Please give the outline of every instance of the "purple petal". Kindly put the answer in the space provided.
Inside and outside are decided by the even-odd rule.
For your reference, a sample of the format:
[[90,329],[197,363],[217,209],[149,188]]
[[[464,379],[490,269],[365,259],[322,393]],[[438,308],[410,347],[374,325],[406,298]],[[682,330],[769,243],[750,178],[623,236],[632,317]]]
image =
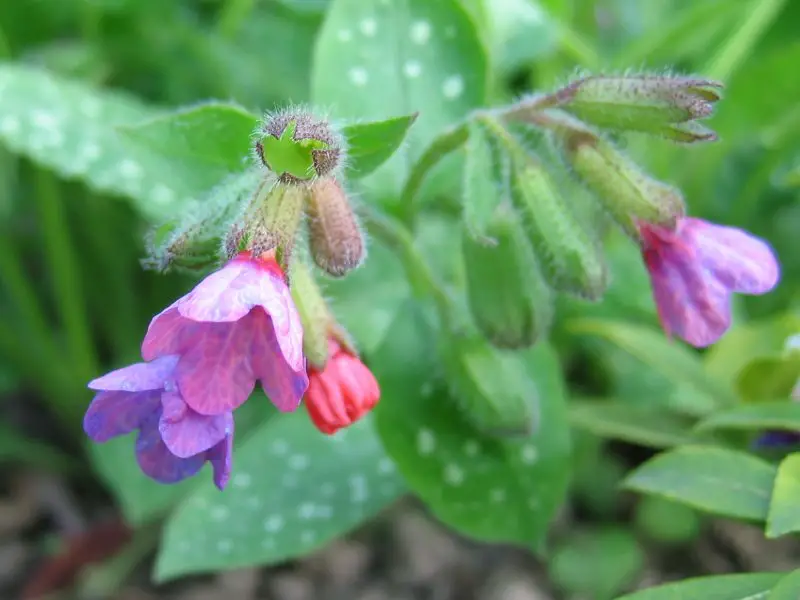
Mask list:
[[232,468],[233,440],[233,427],[225,439],[217,444],[206,453],[206,457],[211,463],[213,470],[213,477],[215,485],[222,491],[229,481]]
[[757,438],[753,443],[753,447],[757,449],[776,448],[800,445],[800,432],[792,431],[772,430],[764,433]]
[[191,408],[203,415],[216,415],[233,411],[246,401],[252,392],[255,384],[255,379],[249,359],[252,334],[249,318],[245,318],[235,323],[204,323],[195,343],[181,358],[176,371],[176,379],[183,399]]
[[178,392],[164,392],[161,397],[163,412],[159,424],[159,429],[162,439],[169,450],[175,455],[182,458],[187,458],[206,451],[224,439],[233,426],[233,417],[231,413],[214,416],[201,415],[190,408],[183,400]]
[[780,277],[780,268],[773,250],[766,242],[740,229],[713,224],[699,219],[687,218],[682,221],[682,237],[695,248],[699,262],[728,289],[735,292],[750,294],[764,294],[776,286]]
[[135,449],[137,461],[144,474],[158,482],[166,484],[176,483],[194,475],[199,472],[205,461],[205,453],[188,458],[180,458],[171,453],[163,442],[158,429],[160,413],[155,413],[143,424],[136,442]]
[[255,377],[259,379],[265,393],[273,404],[281,411],[290,412],[297,409],[308,386],[308,378],[304,364],[300,370],[295,371],[285,360],[280,348],[270,319],[261,311],[256,311],[250,320],[253,333],[253,338],[250,353],[250,359]]
[[278,342],[285,359],[294,370],[304,369],[302,324],[287,285],[281,276],[251,260],[240,259],[229,262],[223,269],[207,277],[190,294],[179,301],[179,310],[181,315],[191,320],[205,322],[231,322],[240,320],[257,307],[261,307],[272,319],[272,323],[277,335]]
[[130,433],[136,429],[155,412],[159,411],[161,391],[156,390],[141,392],[105,391],[98,393],[88,408],[83,421],[84,430],[88,437],[99,444],[105,442],[112,438]]
[[91,389],[96,390],[119,391],[133,392],[163,389],[165,380],[171,376],[179,357],[175,355],[168,355],[148,362],[138,363],[113,371],[99,378],[93,380],[87,385]]
[[187,347],[193,345],[200,331],[200,324],[182,317],[178,311],[177,304],[181,299],[157,315],[152,319],[142,344],[141,353],[144,360],[153,360],[160,356],[183,353]]

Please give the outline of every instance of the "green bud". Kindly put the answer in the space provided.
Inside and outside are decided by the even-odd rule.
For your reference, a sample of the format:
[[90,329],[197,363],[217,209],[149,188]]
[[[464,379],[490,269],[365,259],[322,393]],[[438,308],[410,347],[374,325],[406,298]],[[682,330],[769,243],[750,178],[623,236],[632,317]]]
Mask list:
[[467,419],[477,428],[490,435],[505,436],[529,436],[537,429],[539,411],[537,385],[529,376],[530,368],[525,359],[526,353],[501,350],[493,347],[479,335],[464,334],[444,337],[440,349],[447,380]]
[[679,190],[647,175],[640,167],[617,150],[613,144],[593,135],[582,132],[575,132],[566,135],[564,151],[567,160],[577,175],[599,199],[614,219],[631,235],[638,236],[636,221],[644,221],[669,227],[673,226],[677,219],[685,214],[684,200]]
[[600,244],[572,211],[571,205],[561,195],[554,181],[543,166],[532,160],[520,160],[516,165],[515,178],[516,188],[514,196],[527,233],[541,266],[544,277],[554,289],[592,301],[600,299],[608,285],[609,275]]
[[159,226],[150,231],[145,240],[149,256],[141,262],[143,267],[163,272],[175,271],[182,272],[204,272],[211,269],[219,263],[223,236],[212,228],[204,227],[202,223],[195,223],[188,227],[181,228],[177,223],[170,223]]
[[276,174],[283,184],[299,184],[332,174],[340,167],[344,159],[344,140],[335,133],[328,123],[302,111],[289,110],[281,113],[266,116],[262,125],[257,132],[254,150],[259,160],[269,169]]
[[334,178],[319,179],[312,184],[306,211],[308,217],[309,245],[313,259],[319,267],[334,277],[341,277],[362,263],[366,253],[364,237],[345,191]]
[[303,328],[303,351],[311,365],[321,370],[327,361],[328,357],[328,340],[333,318],[309,267],[301,261],[295,261],[290,272],[290,288],[293,300],[298,310]]
[[541,274],[535,257],[518,221],[518,217],[509,204],[502,204],[488,223],[485,232],[494,243],[488,243],[476,239],[466,230],[462,231],[462,250],[466,279],[466,293],[469,307],[478,330],[495,346],[502,348],[518,348],[529,347],[548,330],[553,316],[553,300],[551,292]]
[[581,119],[598,127],[655,134],[683,142],[709,141],[717,138],[715,134],[697,123],[688,123],[711,116],[714,104],[721,98],[719,91],[722,87],[721,83],[710,80],[696,78],[646,75],[618,76],[601,76],[588,76],[572,83],[556,93],[561,106]]

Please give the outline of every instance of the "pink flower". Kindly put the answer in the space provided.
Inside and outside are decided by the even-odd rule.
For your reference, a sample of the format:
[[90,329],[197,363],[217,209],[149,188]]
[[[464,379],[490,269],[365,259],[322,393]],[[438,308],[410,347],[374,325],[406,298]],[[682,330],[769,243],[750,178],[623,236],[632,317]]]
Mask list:
[[308,385],[304,355],[302,326],[283,273],[273,257],[255,258],[248,252],[242,252],[221,269],[205,278],[190,292],[153,318],[142,345],[142,357],[148,361],[168,355],[179,355],[175,371],[177,389],[187,405],[201,415],[219,415],[235,410],[251,395],[257,379],[274,405],[281,411],[292,411],[297,408]]
[[174,483],[196,474],[207,460],[212,463],[215,484],[223,490],[230,476],[234,423],[232,413],[227,412],[212,416],[201,415],[190,408],[184,401],[175,385],[174,376],[179,359],[178,355],[167,355],[146,363],[138,363],[116,370],[90,382],[89,388],[98,391],[84,418],[84,431],[94,442],[102,442],[138,430],[135,452],[139,466],[146,475],[161,483]]
[[329,357],[322,371],[309,368],[310,382],[304,401],[311,420],[320,431],[326,434],[331,434],[354,423],[375,406],[380,398],[380,391],[377,381],[369,369],[358,358],[344,349],[335,340],[329,339]]
[[654,298],[662,326],[668,335],[676,335],[696,347],[705,347],[717,341],[731,325],[731,294],[735,292],[754,295],[766,293],[775,287],[780,277],[780,268],[773,250],[766,242],[740,229],[713,224],[699,219],[686,217],[678,220],[675,230],[648,223],[639,223],[643,257],[650,275]]

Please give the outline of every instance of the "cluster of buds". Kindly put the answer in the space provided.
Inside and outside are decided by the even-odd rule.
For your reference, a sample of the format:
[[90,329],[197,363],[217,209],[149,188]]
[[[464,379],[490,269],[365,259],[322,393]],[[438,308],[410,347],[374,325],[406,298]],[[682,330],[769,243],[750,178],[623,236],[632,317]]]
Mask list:
[[[363,262],[365,241],[345,191],[341,175],[345,152],[343,140],[327,123],[303,112],[285,112],[268,117],[255,133],[254,154],[261,168],[224,182],[187,222],[156,228],[148,241],[152,251],[148,265],[163,270],[212,271],[191,291],[153,318],[142,343],[142,362],[115,370],[89,383],[96,394],[84,418],[85,433],[97,443],[138,430],[135,452],[141,471],[160,483],[174,483],[196,474],[207,461],[212,465],[215,484],[224,489],[232,469],[235,412],[259,384],[278,411],[293,412],[303,403],[313,424],[327,435],[354,423],[373,408],[381,395],[377,381],[359,357],[346,331],[337,323],[319,291],[309,266],[294,258],[297,244],[306,240],[315,265],[334,277],[342,276]],[[307,217],[307,237],[301,230]]]

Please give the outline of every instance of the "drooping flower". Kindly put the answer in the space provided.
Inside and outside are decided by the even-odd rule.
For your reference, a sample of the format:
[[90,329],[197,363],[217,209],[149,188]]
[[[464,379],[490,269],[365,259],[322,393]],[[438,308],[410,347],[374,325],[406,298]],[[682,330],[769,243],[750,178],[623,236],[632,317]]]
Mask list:
[[142,345],[142,357],[148,361],[168,355],[178,355],[175,376],[178,391],[187,405],[201,415],[218,415],[233,411],[249,397],[257,380],[275,406],[282,411],[293,411],[298,407],[308,385],[303,347],[303,329],[283,273],[273,256],[256,258],[249,252],[241,252],[219,270],[205,278],[190,292],[153,318]]
[[215,484],[223,490],[230,476],[234,424],[232,412],[225,412],[215,415],[201,415],[189,407],[179,393],[174,378],[179,359],[178,355],[166,355],[144,363],[137,363],[111,372],[90,382],[88,387],[97,392],[84,417],[84,430],[93,441],[103,443],[113,438],[138,430],[135,451],[138,464],[146,475],[161,483],[175,483],[196,474],[207,460],[212,464]]
[[305,404],[311,420],[320,431],[329,435],[356,422],[376,405],[380,397],[380,388],[374,376],[366,365],[356,356],[343,347],[331,337],[328,342],[329,348],[328,358],[322,370],[309,367],[309,385],[305,397]]
[[676,335],[696,347],[705,347],[717,341],[731,325],[731,294],[735,292],[754,295],[763,294],[774,288],[780,277],[780,268],[774,252],[766,242],[740,229],[718,225],[696,218],[679,218],[674,229],[647,223],[639,223],[642,253],[651,281],[655,303],[662,326],[668,335]]

